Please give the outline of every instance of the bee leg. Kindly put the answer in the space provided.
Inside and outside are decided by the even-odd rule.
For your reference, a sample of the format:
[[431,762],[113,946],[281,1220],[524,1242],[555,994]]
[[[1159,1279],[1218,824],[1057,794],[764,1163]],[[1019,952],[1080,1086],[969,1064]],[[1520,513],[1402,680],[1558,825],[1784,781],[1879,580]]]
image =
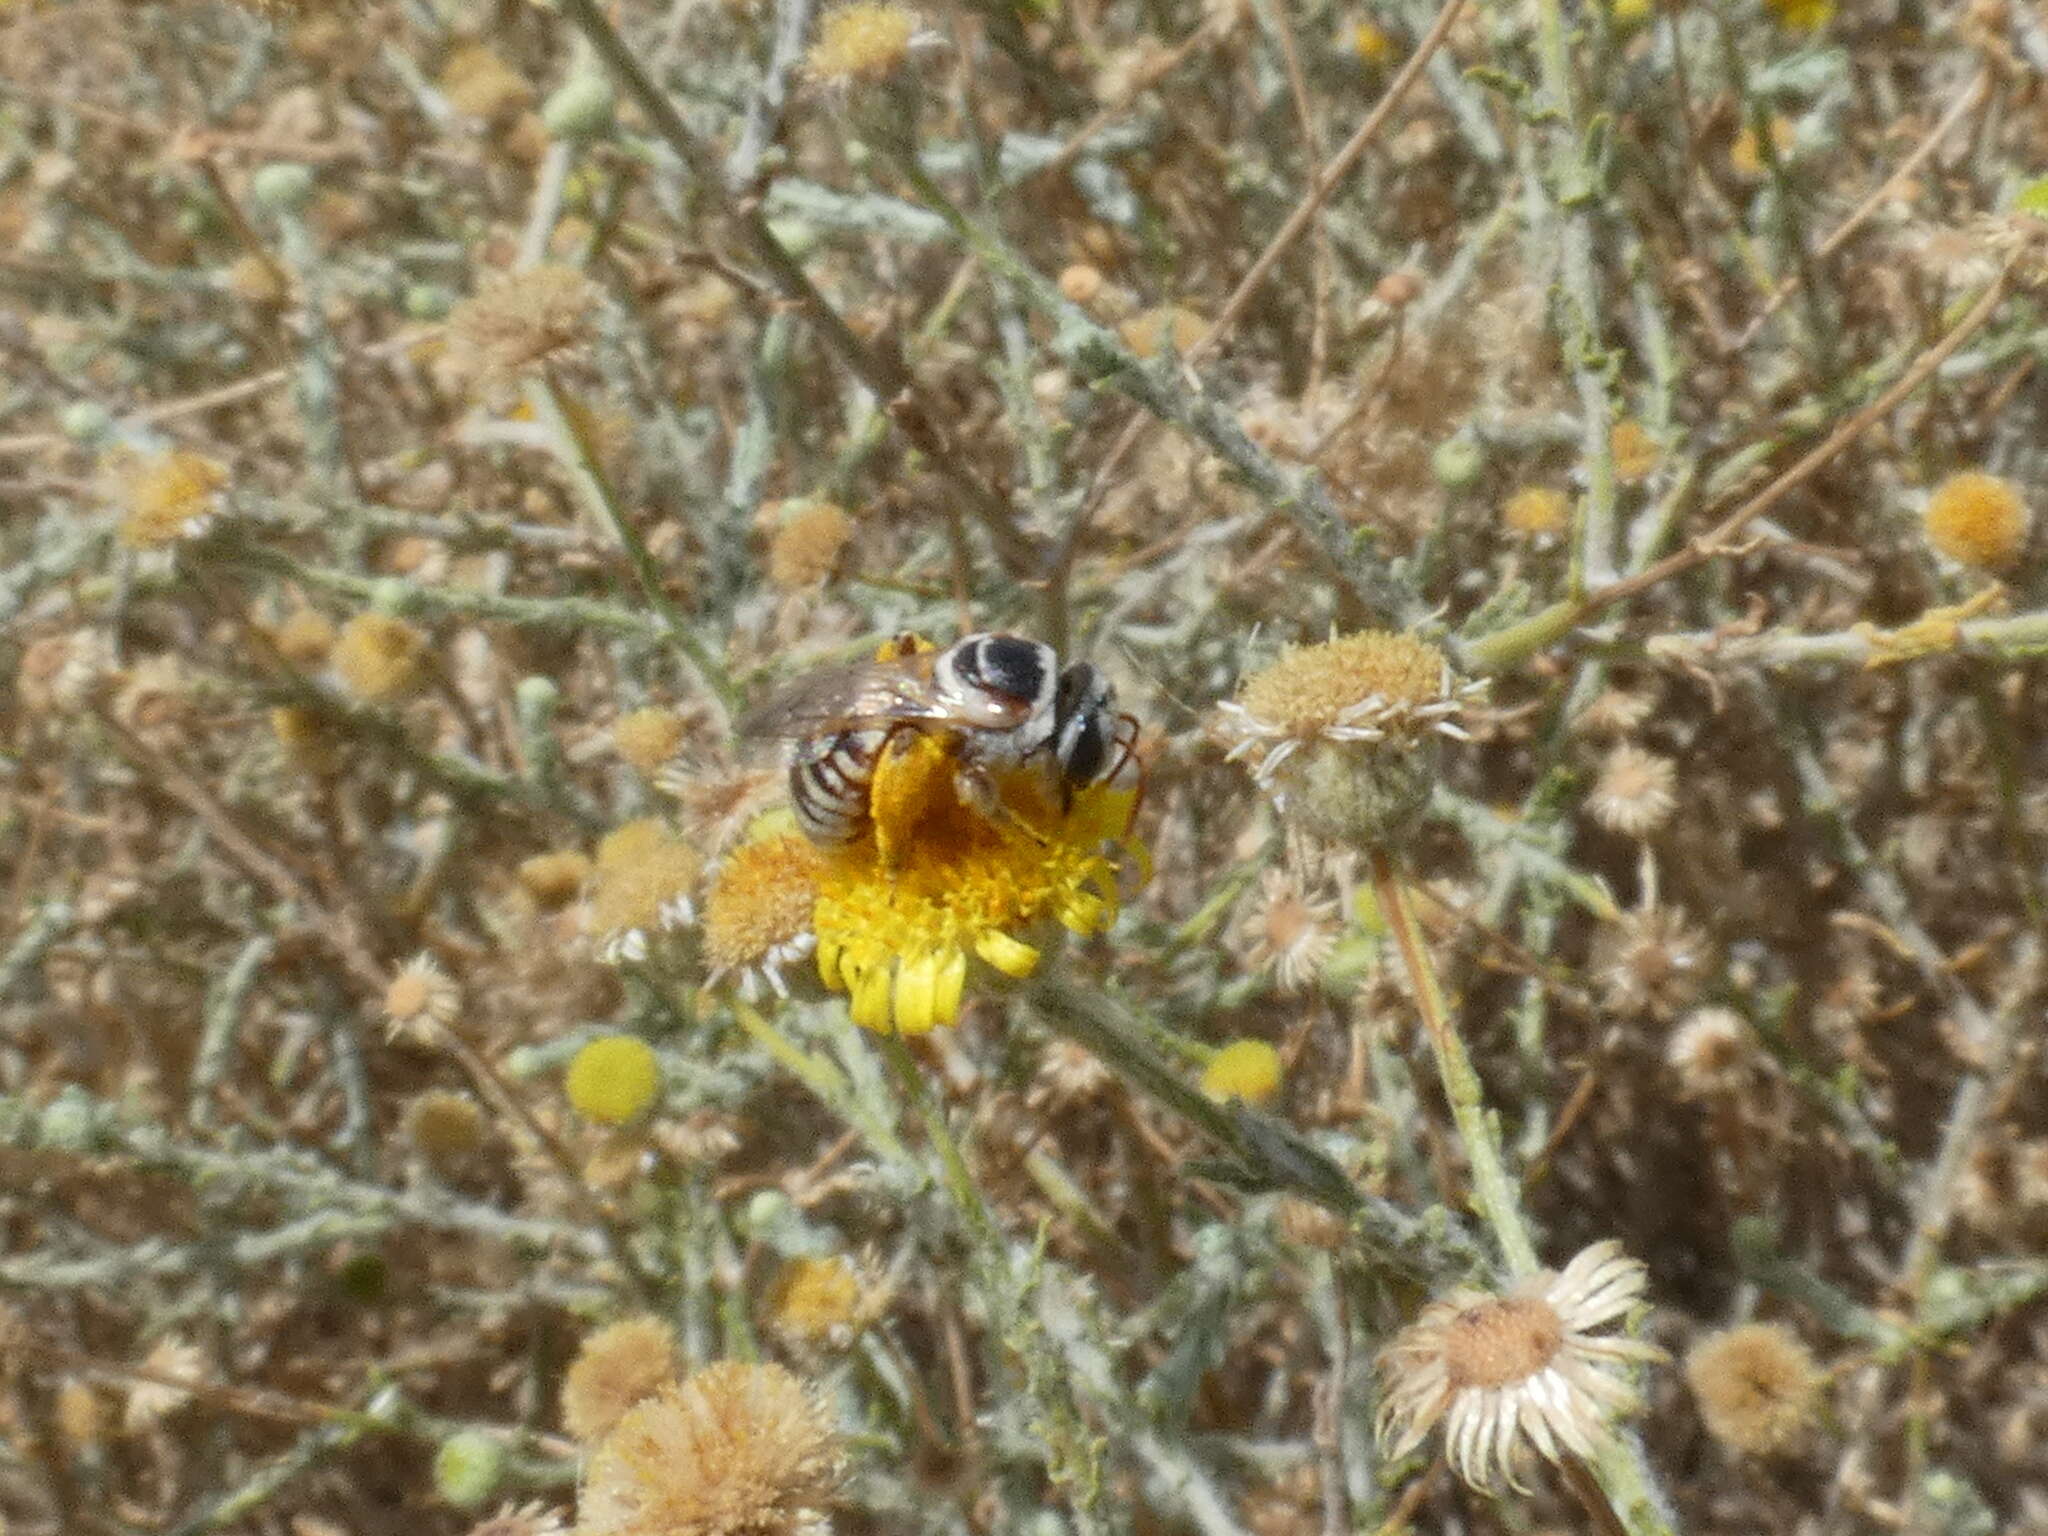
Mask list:
[[976,763],[960,763],[956,770],[956,788],[962,802],[996,826],[1019,832],[1038,846],[1048,846],[1051,840],[1015,812],[1004,799],[984,766]]

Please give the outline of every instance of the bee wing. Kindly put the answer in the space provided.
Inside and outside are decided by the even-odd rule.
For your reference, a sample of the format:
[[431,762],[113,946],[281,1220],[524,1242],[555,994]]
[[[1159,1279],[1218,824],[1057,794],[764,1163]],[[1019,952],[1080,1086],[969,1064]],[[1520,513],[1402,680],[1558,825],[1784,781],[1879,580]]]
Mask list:
[[753,738],[806,736],[913,720],[942,721],[950,717],[929,692],[929,668],[910,665],[922,659],[914,657],[903,661],[867,662],[818,669],[801,676],[741,718],[737,728],[740,735]]

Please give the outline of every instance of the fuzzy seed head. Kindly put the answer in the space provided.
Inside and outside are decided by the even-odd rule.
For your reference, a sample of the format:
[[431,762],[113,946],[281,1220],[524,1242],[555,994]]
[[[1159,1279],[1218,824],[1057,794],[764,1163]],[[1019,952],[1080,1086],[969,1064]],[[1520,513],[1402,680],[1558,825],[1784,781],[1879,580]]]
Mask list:
[[650,776],[674,754],[684,735],[684,722],[674,711],[656,707],[646,707],[626,713],[616,721],[613,728],[613,744],[620,757],[643,776]]
[[1267,870],[1262,874],[1260,893],[1252,915],[1252,946],[1247,961],[1258,967],[1270,966],[1282,991],[1302,991],[1314,981],[1333,952],[1341,923],[1336,901],[1308,895],[1294,875],[1284,870]]
[[336,641],[336,630],[334,624],[314,608],[298,608],[276,628],[272,635],[272,642],[285,659],[302,668],[315,669],[326,663]]
[[586,337],[598,290],[581,272],[567,266],[546,264],[511,272],[497,272],[483,278],[472,298],[457,305],[450,315],[450,357],[458,372],[482,385],[503,381],[570,349]]
[[587,1447],[607,1435],[629,1410],[676,1379],[676,1337],[670,1325],[650,1315],[616,1321],[585,1336],[564,1378],[560,1402],[562,1424],[567,1433]]
[[1336,727],[1362,704],[1380,699],[1396,709],[1426,707],[1442,701],[1447,695],[1447,663],[1440,649],[1408,633],[1364,631],[1322,643],[1289,647],[1276,662],[1243,681],[1236,703],[1254,718],[1294,734],[1311,735]]
[[1676,806],[1674,761],[1625,742],[1610,751],[1586,804],[1595,821],[1611,832],[1638,839],[1666,823]]
[[853,522],[843,509],[829,502],[809,502],[789,511],[771,538],[768,565],[770,581],[783,592],[798,592],[821,585],[831,574],[852,533]]
[[1671,1034],[1666,1047],[1666,1063],[1677,1076],[1686,1097],[1728,1092],[1740,1087],[1756,1057],[1756,1038],[1748,1022],[1730,1008],[1706,1007],[1695,1011]]
[[1942,554],[1962,564],[1988,570],[2005,570],[2017,560],[2029,533],[2031,516],[2017,486],[2011,481],[1982,472],[1968,471],[1949,476],[1933,493],[1926,508],[1924,525],[1928,541]]
[[117,533],[123,545],[139,550],[164,548],[206,532],[222,509],[222,493],[230,478],[222,466],[200,455],[179,449],[138,464],[128,473],[121,492],[125,511]]
[[1742,1454],[1764,1456],[1780,1454],[1798,1447],[1814,1423],[1823,1378],[1810,1352],[1790,1329],[1778,1324],[1753,1323],[1713,1334],[1692,1349],[1685,1362],[1685,1375],[1709,1432],[1726,1446]]
[[450,1169],[483,1146],[486,1122],[481,1108],[470,1095],[448,1090],[427,1090],[415,1096],[406,1106],[402,1123],[406,1139],[428,1166],[439,1172]]
[[919,17],[905,7],[882,0],[853,0],[826,13],[819,24],[818,37],[805,59],[808,75],[822,84],[841,87],[880,80],[896,72],[907,59],[919,30]]
[[658,819],[642,818],[618,827],[599,844],[585,915],[585,930],[597,941],[599,957],[610,963],[645,960],[652,936],[684,926],[695,918],[695,892],[703,861],[694,850],[671,835]]
[[516,872],[520,886],[541,910],[558,910],[576,898],[594,868],[591,859],[576,849],[553,851],[533,856],[521,862]]
[[421,953],[406,963],[387,985],[382,1005],[391,1038],[409,1038],[418,1043],[431,1043],[437,1030],[452,1025],[461,1010],[462,998],[459,986],[430,954]]
[[821,1529],[844,1472],[838,1437],[823,1402],[781,1366],[719,1362],[629,1409],[588,1462],[581,1506],[580,1536],[810,1536]]
[[661,1086],[661,1070],[654,1052],[643,1040],[627,1034],[596,1038],[582,1046],[573,1057],[565,1077],[565,1090],[572,1108],[585,1120],[599,1125],[622,1126],[638,1120],[653,1105]]
[[426,640],[420,631],[400,618],[368,610],[348,620],[332,648],[331,660],[343,685],[358,698],[373,704],[390,703],[411,694],[425,681],[427,670]]
[[1283,1068],[1278,1052],[1269,1042],[1251,1039],[1241,1039],[1227,1044],[1208,1062],[1201,1075],[1201,1088],[1205,1095],[1219,1102],[1237,1098],[1258,1108],[1268,1105],[1277,1098],[1283,1081]]

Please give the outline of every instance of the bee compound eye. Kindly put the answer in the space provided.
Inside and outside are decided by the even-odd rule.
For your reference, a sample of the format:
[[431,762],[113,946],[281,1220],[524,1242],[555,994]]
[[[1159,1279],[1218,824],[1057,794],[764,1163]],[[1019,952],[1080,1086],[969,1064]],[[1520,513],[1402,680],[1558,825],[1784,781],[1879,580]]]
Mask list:
[[1090,785],[1100,778],[1107,764],[1109,753],[1109,733],[1107,716],[1090,711],[1069,718],[1062,728],[1059,749],[1062,776],[1072,785]]

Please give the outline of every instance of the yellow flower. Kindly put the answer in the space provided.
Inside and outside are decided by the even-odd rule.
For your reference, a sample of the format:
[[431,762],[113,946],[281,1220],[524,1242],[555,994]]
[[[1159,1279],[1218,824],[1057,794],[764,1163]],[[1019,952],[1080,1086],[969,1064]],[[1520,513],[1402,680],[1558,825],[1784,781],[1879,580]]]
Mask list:
[[597,1038],[582,1046],[571,1061],[565,1080],[565,1089],[572,1107],[585,1121],[614,1126],[627,1124],[639,1118],[652,1104],[660,1088],[660,1067],[652,1050],[644,1041],[630,1035],[614,1035]]
[[425,680],[429,671],[426,641],[421,632],[401,619],[368,610],[353,617],[341,630],[330,656],[343,685],[358,698],[370,703],[390,703],[416,690]]
[[1362,62],[1371,65],[1384,65],[1394,56],[1397,46],[1393,37],[1369,19],[1361,19],[1339,31],[1338,44],[1340,50],[1350,52]]
[[1201,1089],[1209,1098],[1220,1101],[1235,1099],[1260,1107],[1270,1104],[1277,1096],[1282,1082],[1282,1066],[1277,1050],[1268,1042],[1252,1039],[1239,1039],[1225,1046],[1212,1058],[1201,1074]]
[[1964,471],[1946,478],[1932,494],[1925,510],[1925,530],[1929,541],[1939,552],[1960,563],[1987,569],[2004,569],[2016,561],[2029,533],[2030,514],[2017,486],[2008,480],[1980,471]]
[[1501,507],[1502,521],[1511,531],[1531,537],[1561,532],[1569,522],[1570,506],[1568,499],[1562,492],[1547,487],[1525,486],[1511,495]]
[[1027,769],[1001,777],[996,787],[1012,820],[999,821],[961,801],[948,747],[935,737],[905,736],[883,753],[870,789],[871,835],[829,857],[821,870],[813,920],[820,977],[827,987],[848,993],[853,1021],[868,1029],[920,1034],[958,1019],[971,954],[1012,978],[1030,975],[1041,955],[1021,934],[1048,917],[1083,936],[1105,930],[1117,912],[1116,857],[1106,849],[1127,841],[1137,790],[1115,780],[1083,789],[1062,810]]
[[1632,419],[1623,419],[1615,424],[1610,431],[1610,449],[1615,473],[1622,482],[1633,482],[1645,478],[1656,468],[1661,458],[1661,451],[1655,440],[1640,423]]
[[776,1331],[797,1344],[826,1342],[844,1346],[870,1316],[876,1298],[861,1272],[844,1256],[800,1257],[790,1261],[777,1278],[769,1298],[770,1321]]
[[626,713],[616,721],[613,728],[613,745],[619,756],[644,776],[650,776],[675,753],[682,740],[685,728],[683,720],[673,711],[657,707],[646,707]]
[[806,67],[813,79],[840,87],[853,82],[879,80],[895,72],[905,61],[917,41],[920,28],[918,17],[905,7],[880,0],[855,0],[827,12],[820,22],[818,39],[807,56]]
[[1796,31],[1817,31],[1831,19],[1835,11],[1834,0],[1766,0],[1766,7],[1786,29]]

